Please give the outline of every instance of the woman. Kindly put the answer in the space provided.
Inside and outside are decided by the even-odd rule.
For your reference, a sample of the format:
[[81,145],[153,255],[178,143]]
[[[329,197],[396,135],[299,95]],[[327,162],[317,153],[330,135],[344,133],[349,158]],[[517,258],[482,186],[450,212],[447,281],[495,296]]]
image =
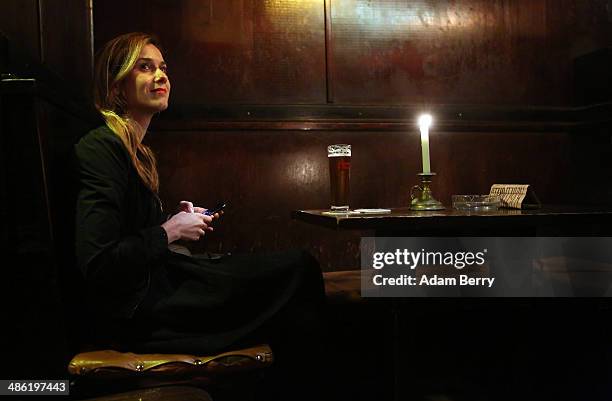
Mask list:
[[217,260],[196,258],[168,251],[168,245],[178,240],[196,241],[213,229],[212,224],[220,215],[205,216],[204,209],[182,201],[180,212],[168,218],[163,212],[157,193],[159,186],[155,158],[151,150],[142,143],[153,115],[167,108],[171,87],[166,64],[155,39],[144,33],[131,33],[113,39],[101,50],[96,64],[94,98],[96,107],[106,123],[82,138],[76,146],[80,187],[77,206],[77,262],[88,284],[91,306],[96,312],[98,346],[112,346],[132,351],[151,352],[216,353],[232,347],[268,340],[281,360],[288,341],[299,343],[319,332],[318,317],[324,297],[321,273],[315,260],[309,254],[298,252],[270,255],[226,256]]

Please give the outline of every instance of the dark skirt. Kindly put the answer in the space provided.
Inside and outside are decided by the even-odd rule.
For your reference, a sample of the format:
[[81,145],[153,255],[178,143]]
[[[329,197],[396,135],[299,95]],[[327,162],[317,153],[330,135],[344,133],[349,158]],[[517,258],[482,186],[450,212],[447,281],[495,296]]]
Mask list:
[[307,252],[292,251],[265,255],[226,255],[217,260],[200,258],[169,252],[165,264],[153,270],[150,279],[148,295],[140,305],[134,317],[128,324],[130,334],[125,342],[130,351],[211,354],[233,348],[265,342],[273,345],[296,340],[316,337],[321,329],[321,316],[325,299],[322,275],[316,260]]

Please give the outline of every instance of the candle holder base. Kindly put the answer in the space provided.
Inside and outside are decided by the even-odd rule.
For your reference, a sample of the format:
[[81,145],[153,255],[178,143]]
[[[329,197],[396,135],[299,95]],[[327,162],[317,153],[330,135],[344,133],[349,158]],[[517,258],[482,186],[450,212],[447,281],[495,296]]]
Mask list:
[[435,199],[432,194],[430,187],[430,183],[432,182],[432,177],[436,175],[436,173],[419,173],[418,175],[421,180],[421,185],[416,185],[411,188],[411,203],[410,210],[422,211],[443,210],[445,209],[442,203]]

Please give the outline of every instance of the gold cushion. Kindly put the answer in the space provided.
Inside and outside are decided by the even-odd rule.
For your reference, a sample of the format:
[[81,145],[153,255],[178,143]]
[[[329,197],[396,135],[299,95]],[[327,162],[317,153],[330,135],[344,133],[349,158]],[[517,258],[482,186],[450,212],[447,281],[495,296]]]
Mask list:
[[202,378],[269,366],[273,361],[272,351],[268,345],[259,345],[254,347],[231,351],[211,356],[199,356],[184,354],[137,354],[128,352],[124,353],[111,350],[105,350],[79,353],[69,363],[68,370],[71,375],[92,379],[140,378],[151,378],[198,377]]

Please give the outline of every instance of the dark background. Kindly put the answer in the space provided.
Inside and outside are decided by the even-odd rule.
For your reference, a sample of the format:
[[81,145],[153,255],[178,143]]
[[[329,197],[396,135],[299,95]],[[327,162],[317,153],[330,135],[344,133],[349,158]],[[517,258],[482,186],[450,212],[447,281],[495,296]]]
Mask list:
[[[68,298],[71,305],[80,303],[79,285],[63,277],[64,266],[70,265],[72,203],[67,156],[72,143],[98,122],[90,107],[93,54],[105,41],[121,33],[140,30],[159,35],[172,80],[171,108],[156,118],[145,141],[158,153],[162,200],[169,211],[182,199],[206,206],[223,200],[231,204],[214,233],[193,248],[197,251],[247,252],[305,248],[315,254],[325,272],[359,267],[359,232],[338,232],[290,220],[291,210],[328,207],[329,197],[326,145],[345,142],[353,145],[351,196],[352,207],[405,207],[421,166],[417,115],[428,110],[435,116],[430,138],[432,170],[438,173],[433,185],[434,195],[449,208],[451,194],[487,193],[493,183],[530,183],[543,204],[610,204],[612,200],[612,78],[612,0],[133,0],[2,0],[0,7],[0,69],[3,75],[0,115],[2,164],[0,173],[2,240],[12,250],[2,268],[7,272],[7,315],[14,318],[7,347],[24,352],[12,362],[10,377],[61,377],[82,321],[59,312]],[[419,333],[400,351],[406,377],[429,385],[467,383],[483,392],[477,399],[606,399],[609,381],[609,306],[592,299],[566,304],[526,302],[409,303],[402,306],[400,329]],[[371,346],[376,341],[387,344],[390,334],[356,325],[347,339],[347,376],[367,385],[361,396],[371,399],[386,379],[376,380],[377,364],[389,364],[389,350]],[[378,308],[353,310],[343,316],[346,321],[376,323]],[[363,349],[364,365],[348,357],[353,349]],[[36,78],[35,82],[7,82],[4,78]],[[590,373],[577,373],[578,366],[590,366]],[[387,307],[379,318],[389,324]],[[581,397],[584,388],[592,389],[591,397]],[[358,348],[358,339],[370,347]]]

